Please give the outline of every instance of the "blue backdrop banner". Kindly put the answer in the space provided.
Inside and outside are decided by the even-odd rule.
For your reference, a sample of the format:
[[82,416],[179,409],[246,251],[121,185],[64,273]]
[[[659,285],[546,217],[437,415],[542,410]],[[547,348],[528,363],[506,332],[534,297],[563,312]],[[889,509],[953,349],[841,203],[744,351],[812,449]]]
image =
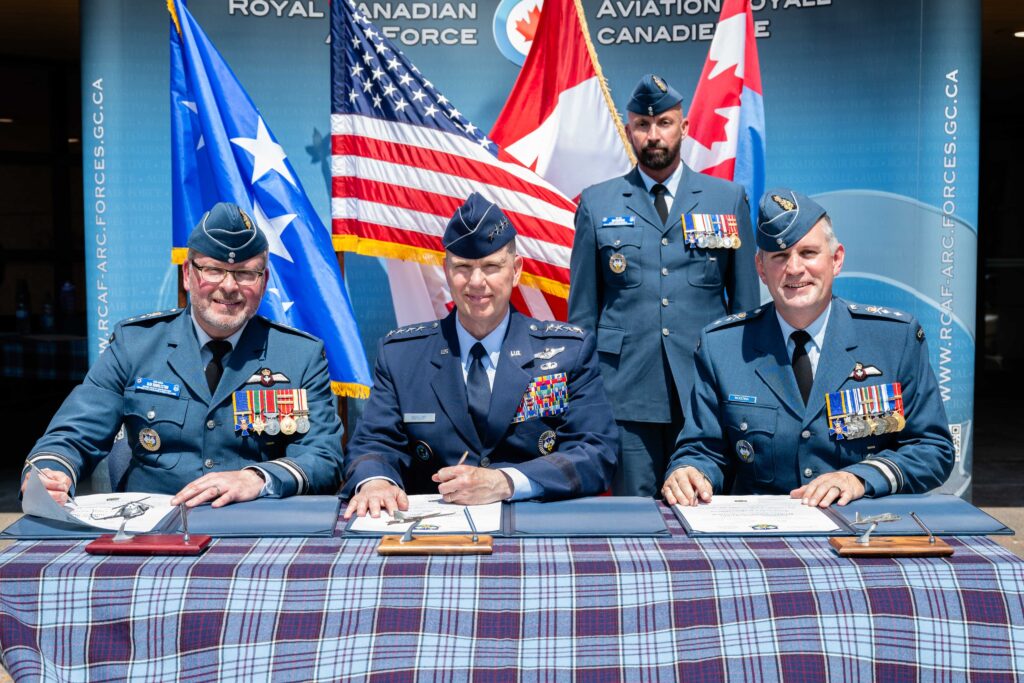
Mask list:
[[[902,309],[918,317],[924,326],[957,447],[956,471],[945,489],[960,493],[969,488],[973,413],[977,232],[980,36],[979,0],[753,0],[765,110],[767,185],[789,185],[814,196],[829,210],[848,257],[836,293],[852,300]],[[81,0],[86,241],[90,341],[94,358],[104,347],[114,322],[134,314],[175,305],[176,275],[172,264],[168,17],[165,4],[117,0]],[[327,0],[191,0],[189,7],[274,131],[324,225],[329,225],[330,12]],[[541,0],[379,0],[358,5],[475,124],[489,127],[504,104],[527,50]],[[594,45],[620,113],[638,76],[650,70],[663,75],[690,100],[706,58],[721,0],[582,0]],[[372,355],[376,340],[395,323],[386,275],[377,259],[345,255],[346,277],[364,348]]]

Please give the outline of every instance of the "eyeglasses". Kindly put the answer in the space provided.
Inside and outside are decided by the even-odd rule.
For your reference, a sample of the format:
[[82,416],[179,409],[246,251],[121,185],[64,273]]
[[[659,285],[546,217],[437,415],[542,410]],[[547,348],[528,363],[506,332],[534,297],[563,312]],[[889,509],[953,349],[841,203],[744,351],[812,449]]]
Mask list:
[[265,274],[265,270],[230,270],[212,266],[201,266],[194,261],[191,261],[192,266],[198,273],[202,281],[211,284],[218,284],[224,281],[227,276],[231,275],[236,283],[241,286],[249,286],[257,283],[261,277]]

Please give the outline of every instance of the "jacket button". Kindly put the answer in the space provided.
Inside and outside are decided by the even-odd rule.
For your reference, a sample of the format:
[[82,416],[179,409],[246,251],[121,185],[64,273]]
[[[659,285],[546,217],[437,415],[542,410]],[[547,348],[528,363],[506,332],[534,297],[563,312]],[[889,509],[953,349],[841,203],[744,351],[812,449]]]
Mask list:
[[668,246],[669,244],[669,242],[668,238],[663,237],[661,240],[661,244],[664,246]]
[[664,276],[668,276],[669,272],[668,268],[667,267],[663,267],[661,270],[661,275]]
[[661,300],[661,304],[663,307],[667,307],[669,304],[669,300],[666,298],[662,298]]
[[803,471],[804,477],[809,479],[810,478],[814,475],[814,471],[810,468],[808,467]]
[[491,463],[490,459],[487,457],[483,457],[480,461],[480,467],[487,468]]
[[212,469],[215,465],[214,461],[211,459],[206,459],[204,463],[204,467],[208,469]]
[[207,421],[206,425],[207,429],[212,430],[216,427],[216,421],[213,419],[211,419]]
[[620,246],[621,244],[621,240],[616,239],[614,242],[614,246]]
[[804,430],[801,434],[801,438],[805,440],[810,438],[812,433],[808,430]]
[[153,410],[151,410],[147,412],[146,417],[151,420],[155,418],[157,413]]
[[669,336],[670,332],[668,328],[663,328],[662,331],[663,336]]
[[746,432],[748,429],[748,423],[744,421],[740,423],[739,427],[740,431]]

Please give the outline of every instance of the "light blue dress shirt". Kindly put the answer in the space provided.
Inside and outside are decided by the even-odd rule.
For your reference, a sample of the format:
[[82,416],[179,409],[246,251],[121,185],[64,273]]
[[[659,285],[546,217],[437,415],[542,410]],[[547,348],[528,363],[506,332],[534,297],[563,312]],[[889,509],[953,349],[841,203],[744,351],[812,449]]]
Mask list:
[[[831,304],[804,330],[809,334],[811,339],[807,347],[807,351],[812,370],[812,376],[816,373],[819,359],[824,340],[831,309]],[[776,308],[776,313],[786,344],[787,352],[791,359],[795,348],[795,343],[789,336],[797,329],[786,322]]]

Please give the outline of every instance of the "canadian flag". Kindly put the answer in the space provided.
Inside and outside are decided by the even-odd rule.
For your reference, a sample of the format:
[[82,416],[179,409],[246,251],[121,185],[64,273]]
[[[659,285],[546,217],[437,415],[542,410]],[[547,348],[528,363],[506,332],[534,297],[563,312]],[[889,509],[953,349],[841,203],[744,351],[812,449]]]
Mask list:
[[756,207],[765,186],[765,131],[762,87],[750,0],[724,0],[717,28],[689,112],[689,133],[682,143],[682,159],[694,170],[743,184],[752,207]]
[[[522,27],[527,31],[533,30],[532,44],[518,78],[490,133],[490,138],[509,155],[534,171],[568,197],[577,198],[586,187],[627,172],[633,164],[626,135],[608,92],[587,28],[580,0],[544,0],[543,4],[538,0],[539,18],[536,24]],[[566,320],[567,300],[527,287],[520,287],[512,302],[527,309],[536,318]]]

